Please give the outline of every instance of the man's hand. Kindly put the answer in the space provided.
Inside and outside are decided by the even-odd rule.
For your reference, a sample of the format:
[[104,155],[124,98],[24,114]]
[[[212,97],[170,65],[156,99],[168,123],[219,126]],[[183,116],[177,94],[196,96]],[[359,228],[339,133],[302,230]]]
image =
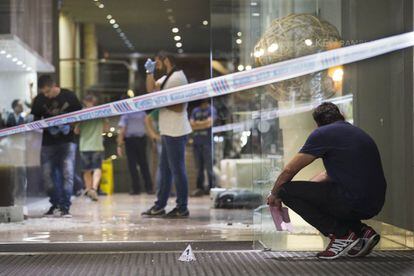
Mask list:
[[122,146],[118,146],[117,149],[117,153],[119,157],[123,157],[123,147]]
[[155,70],[155,68],[156,62],[151,60],[151,59],[148,58],[144,66],[146,70],[146,72],[149,74],[153,74]]
[[267,198],[267,203],[269,206],[276,207],[281,210],[282,204],[281,200],[274,195],[273,194],[269,194],[269,196]]

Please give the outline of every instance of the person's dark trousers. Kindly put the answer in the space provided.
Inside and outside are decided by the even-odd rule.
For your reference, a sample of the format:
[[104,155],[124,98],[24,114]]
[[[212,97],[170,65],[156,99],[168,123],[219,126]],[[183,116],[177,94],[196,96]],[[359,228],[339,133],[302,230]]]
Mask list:
[[63,144],[42,147],[41,157],[43,180],[50,196],[50,203],[54,206],[62,209],[69,210],[71,203],[70,199],[73,191],[74,173],[76,144],[72,143],[65,143]]
[[213,188],[213,172],[212,151],[212,147],[210,143],[206,143],[208,144],[195,144],[193,145],[194,155],[198,172],[197,175],[197,188],[201,190],[204,190],[204,170],[208,171],[207,172],[209,189]]
[[188,182],[185,164],[185,151],[187,140],[187,135],[176,137],[166,136],[164,135],[161,137],[162,141],[162,147],[160,168],[161,178],[160,187],[155,204],[158,208],[164,208],[167,204],[171,190],[172,182],[174,179],[177,195],[177,200],[176,200],[178,211],[183,211],[187,210],[188,200]]
[[125,149],[127,157],[129,169],[132,180],[132,192],[138,193],[142,191],[139,184],[139,176],[137,166],[138,165],[144,180],[145,186],[145,190],[148,192],[152,192],[153,186],[148,164],[146,149],[146,136],[141,137],[129,137],[125,138]]
[[364,214],[364,210],[357,210],[353,209],[349,201],[345,199],[344,194],[340,189],[337,184],[330,182],[293,181],[284,184],[279,191],[278,195],[282,202],[302,217],[306,221],[320,231],[323,235],[328,236],[332,234],[337,237],[341,237],[347,234],[349,229],[359,235],[365,224],[361,223],[361,219],[369,219],[376,214]]

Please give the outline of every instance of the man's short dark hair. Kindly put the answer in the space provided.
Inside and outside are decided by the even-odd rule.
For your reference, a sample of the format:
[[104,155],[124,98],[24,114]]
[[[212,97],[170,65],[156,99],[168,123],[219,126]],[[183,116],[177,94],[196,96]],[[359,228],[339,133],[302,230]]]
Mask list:
[[322,126],[330,124],[339,121],[343,121],[345,120],[338,107],[334,104],[330,102],[325,102],[320,105],[314,110],[312,115],[314,119],[318,126]]
[[162,60],[164,60],[166,58],[168,58],[171,64],[172,65],[176,65],[176,59],[174,55],[175,54],[169,53],[171,52],[163,51],[163,50],[159,52],[155,56]]
[[20,100],[18,99],[14,99],[16,100],[13,100],[11,107],[12,105],[12,109],[15,109],[20,102]]
[[41,89],[47,86],[50,87],[52,87],[55,83],[54,79],[49,75],[43,75],[39,77],[38,82],[38,88]]

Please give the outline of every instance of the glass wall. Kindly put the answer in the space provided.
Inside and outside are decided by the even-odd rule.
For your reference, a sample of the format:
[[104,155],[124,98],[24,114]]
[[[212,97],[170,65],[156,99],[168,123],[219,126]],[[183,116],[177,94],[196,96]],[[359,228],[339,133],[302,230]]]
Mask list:
[[[404,153],[403,149],[393,153],[383,143],[384,139],[395,137],[400,124],[389,121],[395,109],[385,104],[392,94],[405,93],[393,90],[391,86],[380,88],[370,77],[374,75],[392,79],[391,64],[398,70],[404,69],[404,61],[396,54],[344,66],[333,67],[327,70],[248,90],[214,99],[214,105],[218,112],[218,119],[214,128],[215,164],[220,172],[219,185],[225,188],[245,188],[263,197],[263,205],[254,210],[256,240],[275,250],[312,250],[324,248],[324,240],[317,231],[294,213],[290,212],[294,233],[276,231],[265,199],[284,165],[298,152],[308,136],[316,127],[311,115],[311,110],[323,101],[331,101],[339,106],[347,121],[358,125],[374,137],[380,148],[390,188],[388,192],[393,197],[397,191],[393,186],[393,176],[398,169],[389,162],[390,153],[396,159]],[[357,44],[392,35],[401,33],[403,24],[384,19],[398,14],[397,6],[404,5],[403,1],[381,1],[365,20],[361,11],[366,11],[377,2],[369,1],[362,4],[355,1],[327,0],[280,0],[270,1],[238,0],[234,1],[212,1],[212,64],[214,76],[250,69],[303,56]],[[297,174],[295,180],[308,180],[324,170],[322,162],[318,160]],[[381,219],[393,223],[397,220],[386,215],[391,206],[386,204]],[[375,92],[382,94],[385,98],[375,98]],[[362,21],[371,28],[360,27]],[[368,116],[366,110],[373,111]],[[381,106],[383,110],[372,107]],[[413,99],[408,93],[408,99]],[[411,87],[399,88],[403,90]]]

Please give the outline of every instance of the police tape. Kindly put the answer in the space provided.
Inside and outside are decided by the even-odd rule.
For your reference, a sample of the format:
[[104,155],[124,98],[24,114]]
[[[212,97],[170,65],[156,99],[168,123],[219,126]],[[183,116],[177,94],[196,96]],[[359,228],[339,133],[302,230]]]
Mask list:
[[[256,111],[251,112],[249,119],[241,122],[233,123],[220,126],[216,126],[212,128],[212,133],[229,132],[227,131],[239,132],[248,131],[256,127],[260,127],[261,122],[272,120],[279,118],[293,115],[311,111],[321,103],[321,99],[307,103],[303,103],[298,105],[288,107]],[[346,104],[352,103],[353,99],[353,95],[348,95],[330,99],[329,101],[337,105],[341,108],[341,105]]]
[[314,54],[256,68],[246,71],[231,74],[156,92],[133,98],[106,104],[25,124],[0,130],[0,137],[41,129],[64,124],[74,123],[87,120],[121,115],[134,112],[158,108],[233,93],[301,76],[320,71],[333,67],[358,61],[414,46],[414,32],[410,32],[360,44]]

